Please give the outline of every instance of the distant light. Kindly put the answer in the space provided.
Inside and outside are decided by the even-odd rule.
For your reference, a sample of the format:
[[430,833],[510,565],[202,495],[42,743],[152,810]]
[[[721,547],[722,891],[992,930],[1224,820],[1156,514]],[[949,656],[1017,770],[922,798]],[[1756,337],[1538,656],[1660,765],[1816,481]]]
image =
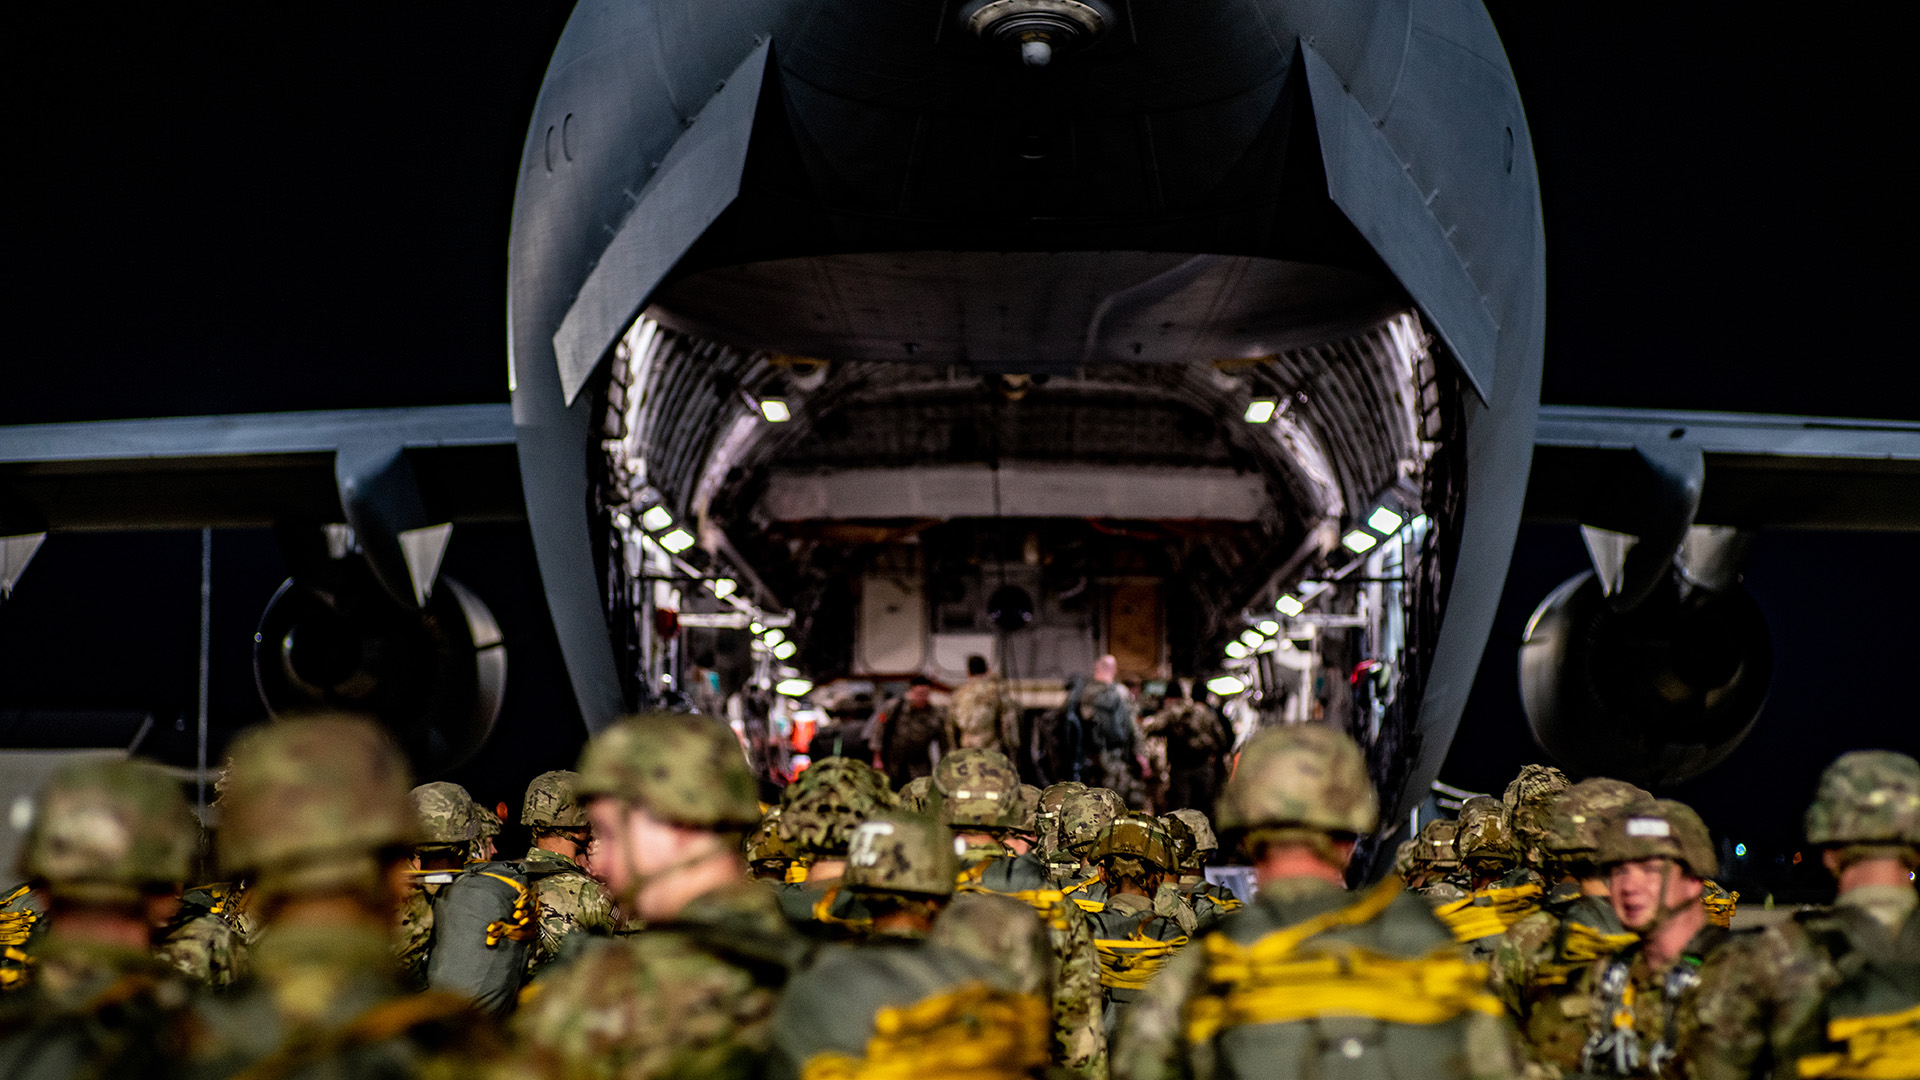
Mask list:
[[1368,526],[1383,535],[1390,535],[1397,531],[1405,523],[1405,517],[1383,506],[1375,510],[1367,520]]
[[776,692],[782,695],[793,697],[801,697],[810,692],[813,687],[811,681],[801,678],[787,678],[777,683],[774,688]]
[[784,640],[784,635],[782,631],[776,628],[765,631],[764,636],[765,643],[769,646],[776,646]]
[[656,532],[672,525],[674,521],[672,514],[662,505],[657,505],[648,509],[642,514],[641,523],[644,528],[651,532]]
[[1278,649],[1282,651],[1292,651],[1295,647],[1295,642],[1290,638],[1283,638],[1278,640]]
[[1736,844],[1734,852],[1737,857],[1744,857],[1747,853],[1747,847],[1742,843],[1740,844]]
[[1259,632],[1249,629],[1242,632],[1239,639],[1249,648],[1253,648],[1258,646],[1265,640]]
[[671,553],[677,554],[686,550],[694,545],[695,541],[693,536],[681,528],[676,528],[658,538],[661,546]]
[[1246,689],[1246,685],[1240,680],[1233,676],[1220,676],[1208,681],[1207,687],[1211,692],[1224,697],[1241,693]]
[[614,520],[616,525],[623,531],[630,530],[633,525],[632,518],[627,514],[623,512],[616,514]]
[[1266,620],[1257,624],[1257,629],[1264,635],[1271,637],[1277,634],[1280,629],[1280,624],[1271,620]]
[[1244,414],[1244,418],[1247,423],[1262,424],[1269,422],[1274,416],[1278,403],[1276,399],[1268,398],[1256,398],[1249,403]]
[[707,587],[716,597],[724,599],[737,591],[739,584],[732,578],[719,578],[709,582]]
[[760,412],[767,421],[773,423],[780,423],[787,422],[791,417],[791,413],[787,403],[782,398],[762,398],[759,402]]
[[762,633],[765,629],[764,625],[757,621],[753,621],[749,625],[750,632],[756,635]]
[[1424,514],[1419,514],[1413,520],[1413,526],[1417,529],[1424,530],[1430,527],[1432,522],[1431,518]]
[[1343,545],[1356,553],[1364,553],[1378,544],[1378,540],[1371,534],[1361,530],[1354,530],[1341,539]]
[[1304,609],[1304,604],[1298,599],[1291,595],[1283,595],[1275,602],[1275,608],[1283,614],[1291,618],[1300,615]]
[[1228,643],[1224,648],[1225,655],[1233,659],[1242,659],[1250,655],[1250,650],[1241,641],[1236,640]]
[[791,658],[797,651],[797,645],[788,639],[779,643],[772,649],[773,653],[778,659],[785,660]]

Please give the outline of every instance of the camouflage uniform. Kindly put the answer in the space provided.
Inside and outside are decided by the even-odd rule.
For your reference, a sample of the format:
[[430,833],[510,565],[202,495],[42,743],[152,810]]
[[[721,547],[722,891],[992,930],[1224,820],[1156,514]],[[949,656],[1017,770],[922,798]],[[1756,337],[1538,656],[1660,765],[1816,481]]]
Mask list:
[[[1357,897],[1320,877],[1285,877],[1264,882],[1255,901],[1226,919],[1219,930],[1174,955],[1123,1018],[1113,1051],[1114,1080],[1211,1080],[1229,1077],[1511,1077],[1519,1066],[1500,1005],[1484,988],[1485,969],[1467,961],[1423,900],[1403,892],[1392,878]],[[1257,852],[1271,844],[1304,845],[1336,868],[1344,859],[1334,840],[1373,832],[1379,820],[1362,750],[1330,726],[1298,725],[1263,729],[1247,744],[1220,801],[1221,830]]]
[[855,828],[865,819],[893,808],[894,802],[884,777],[875,769],[851,758],[829,758],[811,766],[783,792],[779,828],[782,839],[801,855],[802,868],[775,889],[780,906],[792,923],[810,936],[832,940],[862,937],[867,931],[868,915],[856,896],[841,888],[838,875],[823,874],[814,863],[843,860]]
[[1465,896],[1439,904],[1434,910],[1467,948],[1470,958],[1484,962],[1492,957],[1501,937],[1512,926],[1538,909],[1545,891],[1540,874],[1516,864],[1517,848],[1503,807],[1489,797],[1470,799],[1460,812],[1455,845],[1472,881],[1495,880],[1472,889]]
[[[417,855],[425,859],[433,854],[468,861],[481,834],[481,809],[462,786],[448,782],[435,782],[416,786],[410,793],[422,842],[414,847]],[[416,870],[409,874],[408,889],[400,903],[397,919],[395,952],[406,983],[417,990],[428,985],[427,968],[434,934],[433,903],[440,891],[455,878],[458,870]]]
[[[420,838],[405,761],[386,733],[371,722],[348,716],[324,715],[264,723],[241,734],[231,750],[217,848],[222,869],[253,878],[264,923],[246,978],[220,997],[199,1000],[189,1021],[181,1077],[225,1077],[246,1071],[282,1078],[469,1074],[501,1056],[465,1000],[451,994],[407,994],[398,978],[392,951],[388,853]],[[356,917],[309,921],[297,907],[278,908],[279,901],[321,897],[357,909]]]
[[1086,789],[1085,785],[1077,781],[1066,781],[1048,786],[1042,790],[1036,821],[1038,841],[1036,851],[1042,861],[1048,864],[1050,874],[1068,872],[1067,864],[1070,860],[1077,870],[1078,861],[1065,853],[1061,838],[1060,819],[1064,804],[1071,796]]
[[[538,910],[538,937],[528,961],[526,978],[531,979],[539,970],[558,956],[572,933],[613,934],[616,921],[614,901],[604,885],[586,872],[574,858],[535,845],[520,862],[522,870],[530,880]],[[536,842],[543,830],[570,830],[581,851],[589,840],[589,821],[575,791],[578,774],[566,769],[541,774],[528,786],[520,822],[535,829]]]
[[[32,983],[0,1004],[0,1075],[12,1080],[49,1080],[68,1077],[135,1078],[160,1075],[165,1059],[175,1052],[176,1019],[188,996],[186,984],[151,952],[67,929],[63,914],[55,914],[33,954]],[[146,929],[141,913],[144,892],[180,887],[199,845],[199,828],[176,783],[145,762],[96,760],[72,763],[57,771],[38,796],[20,867],[60,905],[58,912],[89,908],[110,913],[137,932]]]
[[[1920,901],[1911,885],[1865,885],[1847,890],[1830,906],[1798,910],[1793,918],[1743,939],[1706,961],[1696,1008],[1684,1021],[1677,1041],[1688,1076],[1704,1080],[1771,1075],[1778,1077],[1920,1077]],[[1808,842],[1839,854],[1843,866],[1864,859],[1895,858],[1910,871],[1920,863],[1920,762],[1891,751],[1860,751],[1843,755],[1826,770],[1806,820]]]
[[1191,808],[1204,814],[1211,811],[1224,770],[1225,757],[1232,748],[1232,734],[1212,708],[1202,702],[1170,697],[1162,708],[1142,724],[1142,732],[1150,739],[1158,738],[1164,745],[1165,792],[1161,805],[1170,808]]
[[1124,688],[1115,683],[1096,680],[1088,683],[1080,693],[1079,704],[1088,739],[1095,749],[1099,784],[1119,795],[1126,808],[1146,809],[1146,792],[1138,755],[1139,731],[1132,704]]
[[247,975],[249,952],[259,939],[260,921],[250,906],[253,895],[249,882],[243,880],[205,885],[188,890],[182,897],[182,907],[155,953],[198,984],[220,991]]
[[947,742],[948,721],[944,710],[934,705],[916,707],[902,701],[886,720],[881,735],[881,758],[890,781],[896,789],[904,787],[911,780],[931,775],[937,756],[951,749]]
[[[1010,1080],[1039,1076],[1048,1062],[1045,994],[1021,986],[999,965],[916,934],[877,936],[861,946],[837,950],[795,980],[774,1014],[774,1052],[768,1074],[777,1080],[879,1077],[964,1077],[976,1080]],[[956,866],[951,835],[935,821],[912,815],[886,815],[861,824],[852,842],[846,879],[848,887],[869,896],[876,907],[917,911],[924,920],[952,894]],[[1029,927],[1036,921],[1016,908]]]
[[[745,1077],[759,1076],[770,1043],[772,1012],[790,970],[804,959],[805,945],[791,930],[769,890],[741,874],[741,881],[704,892],[667,920],[650,921],[636,934],[595,940],[569,962],[550,968],[530,986],[512,1027],[537,1064],[568,1078]],[[582,756],[577,791],[582,800],[610,799],[664,822],[721,836],[744,834],[760,821],[755,780],[731,731],[713,718],[652,712],[623,720],[592,739]],[[629,906],[635,896],[619,893],[617,903]],[[602,843],[625,843],[623,838],[602,836]]]
[[1530,764],[1525,766],[1504,791],[1501,801],[1505,818],[1509,826],[1520,865],[1545,877],[1549,877],[1550,859],[1544,847],[1554,803],[1570,786],[1568,779],[1560,770],[1544,765]]
[[1624,930],[1606,897],[1584,895],[1578,879],[1598,877],[1594,862],[1603,825],[1609,816],[1651,796],[1630,784],[1598,777],[1572,786],[1555,798],[1538,846],[1557,872],[1575,879],[1555,888],[1542,909],[1513,924],[1496,948],[1492,965],[1493,987],[1518,1020],[1534,1059],[1566,1071],[1577,1071],[1587,1035],[1586,1014],[1589,1006],[1580,991],[1584,966],[1637,940],[1637,936]]
[[[1102,873],[1100,897],[1082,906],[1088,911],[1100,964],[1104,1002],[1103,1018],[1110,1037],[1124,1008],[1136,1001],[1149,980],[1188,939],[1196,923],[1176,889],[1167,891],[1161,879],[1178,865],[1171,839],[1157,820],[1145,815],[1130,814],[1121,816],[1101,831],[1089,854]],[[1154,897],[1114,889],[1115,881],[1130,881],[1153,891]],[[1187,917],[1183,919],[1155,911],[1162,894]]]
[[955,691],[948,706],[948,745],[954,749],[981,748],[995,750],[1009,756],[1019,748],[1019,711],[1002,680],[989,676],[974,676]]
[[[1682,1075],[1675,1055],[1680,1031],[1697,998],[1700,969],[1728,942],[1728,931],[1707,922],[1665,970],[1654,970],[1646,955],[1645,940],[1636,941],[1592,962],[1580,974],[1580,994],[1563,999],[1562,1013],[1587,1028],[1579,1064],[1580,1072],[1602,1076],[1669,1078]],[[1661,857],[1701,879],[1717,872],[1717,861],[1705,826],[1690,808],[1670,800],[1639,801],[1609,816],[1602,829],[1595,861],[1603,870],[1625,862]],[[1648,935],[1667,916],[1659,915],[1641,932]]]
[[1173,842],[1180,874],[1174,885],[1194,912],[1195,924],[1190,933],[1203,934],[1213,929],[1220,919],[1242,907],[1242,902],[1229,888],[1209,882],[1204,875],[1203,866],[1218,848],[1218,841],[1206,816],[1197,809],[1183,808],[1160,817]]
[[1466,892],[1453,883],[1461,868],[1456,844],[1458,823],[1451,819],[1437,818],[1428,822],[1414,838],[1411,855],[1412,871],[1408,879],[1409,887],[1436,905],[1461,898]]

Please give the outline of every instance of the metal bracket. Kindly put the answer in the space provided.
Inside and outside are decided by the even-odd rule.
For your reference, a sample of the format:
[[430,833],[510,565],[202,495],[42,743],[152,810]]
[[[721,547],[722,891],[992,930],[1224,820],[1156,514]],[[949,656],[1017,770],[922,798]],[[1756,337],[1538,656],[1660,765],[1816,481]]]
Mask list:
[[402,447],[392,443],[345,444],[336,452],[335,473],[342,509],[377,580],[396,601],[412,610],[424,606],[431,593],[451,533],[452,523],[430,521],[414,470]]

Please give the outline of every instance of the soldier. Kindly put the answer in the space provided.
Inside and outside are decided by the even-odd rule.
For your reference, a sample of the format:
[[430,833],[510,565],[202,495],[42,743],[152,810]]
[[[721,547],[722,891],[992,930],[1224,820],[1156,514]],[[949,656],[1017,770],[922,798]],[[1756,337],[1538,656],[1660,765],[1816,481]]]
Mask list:
[[462,786],[448,782],[435,782],[416,786],[410,793],[422,841],[414,846],[412,872],[399,910],[396,953],[404,979],[416,990],[427,986],[427,967],[434,933],[433,900],[471,860],[483,830],[478,806]]
[[1226,919],[1219,930],[1173,956],[1123,1018],[1113,1053],[1114,1080],[1212,1079],[1230,1077],[1511,1077],[1518,1066],[1500,1005],[1484,988],[1485,968],[1467,961],[1423,899],[1404,893],[1392,877],[1355,897],[1344,889],[1346,868],[1358,837],[1376,829],[1379,812],[1362,751],[1349,737],[1323,724],[1266,728],[1251,738],[1221,796],[1218,820],[1226,843],[1239,843],[1251,857],[1260,887],[1255,901]]
[[1003,842],[1005,836],[1020,825],[1024,816],[1017,771],[1009,760],[996,750],[972,748],[957,750],[942,759],[933,776],[934,788],[939,794],[937,816],[940,822],[955,831],[956,852],[963,870],[979,869],[988,860],[1008,857],[1014,854]]
[[1136,809],[1146,809],[1146,794],[1138,745],[1139,734],[1132,703],[1125,689],[1117,683],[1117,660],[1108,654],[1096,662],[1092,680],[1078,689],[1075,700],[1096,756],[1098,783],[1119,795],[1124,806]]
[[1680,1018],[1692,1008],[1701,966],[1728,940],[1728,931],[1710,924],[1703,902],[1704,879],[1717,872],[1717,861],[1706,827],[1689,807],[1670,800],[1639,801],[1607,818],[1594,860],[1608,875],[1609,901],[1622,926],[1640,939],[1592,963],[1581,974],[1580,986],[1587,1036],[1581,1051],[1580,1071],[1601,1076],[1670,1077],[1680,1075],[1674,1055]]
[[[247,975],[250,949],[257,940],[262,926],[253,904],[255,895],[250,879],[238,878],[190,888],[182,897],[180,909],[156,951],[163,959],[195,982],[219,992]],[[216,777],[216,810],[228,784],[224,770]]]
[[1544,891],[1540,875],[1518,864],[1518,854],[1511,828],[1501,804],[1486,796],[1469,800],[1460,810],[1455,841],[1470,890],[1466,896],[1436,906],[1435,913],[1454,930],[1457,940],[1467,945],[1470,958],[1487,961],[1509,927],[1537,910]]
[[499,1055],[464,998],[435,992],[408,994],[399,981],[390,944],[400,874],[418,833],[405,761],[384,731],[365,719],[332,714],[274,721],[243,732],[231,750],[217,848],[222,870],[251,877],[263,926],[248,976],[222,997],[201,999],[186,1027],[185,1077],[415,1076],[433,1068],[468,1071]]
[[530,979],[560,954],[570,934],[613,934],[616,921],[612,897],[603,884],[588,874],[580,861],[591,841],[591,828],[575,790],[579,774],[568,769],[542,773],[531,782],[524,797],[521,824],[531,827],[532,845],[520,867],[530,881],[538,909],[538,936],[528,958],[525,979]]
[[1224,778],[1226,756],[1232,748],[1233,737],[1220,717],[1205,703],[1187,699],[1177,678],[1168,681],[1162,708],[1141,725],[1144,735],[1164,738],[1166,750],[1166,788],[1163,806],[1170,808],[1190,808],[1205,814],[1211,813],[1220,782]]
[[1088,910],[1100,964],[1104,1003],[1103,1018],[1110,1038],[1124,1008],[1136,1000],[1148,981],[1187,940],[1194,923],[1157,914],[1156,899],[1169,872],[1177,867],[1171,839],[1157,820],[1142,814],[1124,814],[1102,830],[1089,853],[1100,877],[1100,899],[1084,906]]
[[1407,879],[1408,888],[1418,892],[1436,906],[1463,898],[1467,892],[1452,881],[1461,871],[1456,841],[1458,826],[1456,820],[1437,818],[1428,822],[1414,839],[1411,857],[1413,869]]
[[926,678],[917,676],[911,681],[903,702],[896,704],[881,731],[881,758],[892,786],[897,790],[905,787],[911,780],[930,776],[939,757],[953,748],[947,741],[947,721],[945,712],[931,703],[932,685]]
[[[743,842],[743,853],[748,862],[750,874],[754,879],[778,884],[805,880],[805,866],[802,853],[798,847],[785,839],[779,828],[782,812],[781,807],[776,806],[766,813],[757,827]],[[789,870],[799,870],[797,877],[789,878]]]
[[624,719],[593,738],[582,755],[577,786],[600,844],[609,886],[620,909],[644,920],[644,929],[630,935],[594,940],[570,962],[547,969],[530,987],[512,1026],[537,1063],[562,1076],[581,1078],[732,1077],[758,1074],[771,1040],[771,1016],[787,977],[807,952],[766,887],[748,881],[738,840],[760,820],[755,781],[732,730],[713,718],[657,712]]
[[1038,836],[1041,789],[1033,785],[1022,783],[1018,790],[1021,807],[1020,823],[1003,837],[1002,841],[1014,855],[1025,854],[1035,849],[1038,843]]
[[1541,847],[1558,881],[1542,909],[1516,922],[1496,946],[1492,965],[1493,987],[1517,1019],[1536,1060],[1569,1072],[1577,1071],[1587,1035],[1586,1002],[1581,996],[1582,971],[1595,960],[1612,954],[1638,939],[1621,925],[1609,901],[1607,879],[1595,861],[1602,829],[1609,817],[1652,796],[1628,783],[1595,777],[1573,785],[1554,800]]
[[1019,708],[1008,694],[1004,681],[989,675],[986,659],[976,655],[968,658],[968,681],[953,692],[948,711],[948,745],[954,749],[977,748],[992,749],[1010,757],[1020,748]]
[[474,799],[474,813],[477,829],[477,835],[471,846],[469,862],[490,862],[495,860],[498,854],[496,839],[502,831],[502,820],[497,812]]
[[1838,897],[1831,906],[1809,908],[1709,958],[1701,971],[1701,987],[1694,1011],[1682,1018],[1678,1049],[1687,1075],[1698,1080],[1745,1080],[1749,1077],[1912,1077],[1920,1074],[1920,908],[1912,880],[1920,861],[1920,764],[1907,755],[1886,751],[1860,751],[1844,754],[1827,768],[1805,819],[1808,842],[1821,848],[1822,863],[1838,880]]
[[833,1077],[964,1077],[992,1080],[1038,1077],[1048,1062],[1045,996],[1016,987],[1001,966],[927,939],[953,891],[956,869],[953,837],[935,821],[915,815],[888,814],[860,824],[851,845],[846,880],[874,913],[876,935],[868,943],[832,953],[796,979],[776,1010],[770,1076],[778,1080]]
[[134,1078],[159,1075],[166,1056],[175,1052],[173,1029],[189,990],[175,972],[149,952],[158,928],[166,922],[199,847],[199,827],[176,783],[145,762],[91,760],[68,764],[55,773],[38,795],[21,859],[21,869],[48,900],[45,935],[34,950],[31,984],[8,997],[0,1011],[0,1076],[15,1080],[81,1076]]
[[847,848],[858,823],[895,805],[884,778],[877,770],[850,758],[830,758],[812,765],[782,793],[780,835],[802,855],[800,869],[789,874],[787,883],[775,888],[780,906],[794,924],[810,936],[833,939],[865,936],[870,924],[856,895],[840,888]]
[[1061,841],[1060,819],[1064,803],[1076,793],[1086,790],[1086,786],[1078,781],[1064,781],[1043,789],[1036,818],[1036,826],[1039,841],[1036,853],[1047,866],[1048,877],[1058,877],[1078,869],[1078,860],[1066,853]]
[[1194,911],[1196,919],[1194,934],[1209,932],[1219,920],[1243,905],[1230,889],[1206,880],[1203,868],[1218,848],[1218,841],[1207,817],[1196,809],[1180,809],[1160,817],[1174,844],[1179,874],[1175,886]]
[[1549,880],[1548,856],[1542,846],[1555,799],[1571,785],[1568,779],[1559,769],[1537,764],[1525,765],[1504,791],[1501,801],[1505,817],[1512,834],[1519,865]]

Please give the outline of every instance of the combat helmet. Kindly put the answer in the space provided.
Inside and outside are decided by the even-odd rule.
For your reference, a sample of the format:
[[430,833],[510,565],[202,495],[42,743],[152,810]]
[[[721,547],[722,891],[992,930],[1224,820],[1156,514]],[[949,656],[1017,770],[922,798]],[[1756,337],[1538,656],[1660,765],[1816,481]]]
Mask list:
[[477,840],[485,840],[499,835],[502,830],[501,818],[495,809],[479,803],[477,798],[474,802],[474,809],[477,826]]
[[419,847],[466,847],[481,836],[482,825],[477,805],[465,788],[450,782],[441,781],[419,785],[411,790],[410,795],[420,827]]
[[1190,826],[1182,819],[1171,814],[1159,816],[1158,820],[1167,834],[1173,849],[1173,856],[1178,867],[1184,871],[1190,867],[1197,868],[1199,859],[1195,834]]
[[1061,811],[1065,802],[1075,793],[1086,790],[1086,786],[1078,781],[1065,781],[1051,785],[1042,790],[1036,817],[1036,829],[1042,854],[1049,857],[1060,848],[1060,837],[1059,828]]
[[1022,783],[1019,788],[1021,811],[1020,821],[1013,831],[1037,837],[1039,828],[1039,811],[1042,792],[1036,785]]
[[855,829],[849,845],[846,870],[842,882],[848,889],[923,897],[946,897],[954,893],[958,868],[955,838],[946,827],[930,817],[915,814],[887,813],[863,822]]
[[807,855],[837,857],[845,854],[854,829],[863,821],[896,805],[882,774],[858,760],[832,756],[808,767],[782,794],[779,828],[782,837]]
[[1017,769],[1002,753],[988,748],[962,748],[942,757],[933,774],[934,787],[940,794],[939,817],[942,823],[962,831],[1003,832],[1018,828],[1024,815]]
[[1492,864],[1511,865],[1516,861],[1516,853],[1511,830],[1502,804],[1489,797],[1479,796],[1465,802],[1458,813],[1455,845],[1461,862],[1470,867]]
[[1254,830],[1272,828],[1326,834],[1357,835],[1370,833],[1378,826],[1378,802],[1361,749],[1348,735],[1322,723],[1269,727],[1256,733],[1244,746],[1238,766],[1221,794],[1217,809],[1217,825],[1222,836],[1238,841]]
[[177,783],[151,763],[139,760],[95,760],[74,761],[59,768],[37,794],[20,861],[20,870],[28,879],[44,882],[49,892],[84,902],[113,903],[136,900],[145,888],[181,884],[189,878],[200,841],[200,828]]
[[1598,848],[1602,830],[1608,819],[1634,803],[1653,800],[1651,794],[1627,782],[1601,777],[1583,780],[1571,786],[1554,801],[1548,820],[1547,834],[1543,842],[1545,850],[1567,871],[1578,872],[1583,864],[1591,864]]
[[1695,878],[1709,878],[1718,873],[1717,858],[1706,826],[1692,808],[1673,800],[1644,800],[1631,805],[1609,818],[1601,831],[1595,862],[1603,868],[1647,858],[1668,858],[1684,865]]
[[1460,859],[1456,844],[1458,823],[1452,819],[1437,818],[1428,822],[1414,839],[1413,861],[1416,868],[1431,871],[1444,876],[1460,867]]
[[1882,750],[1848,752],[1837,759],[1822,773],[1817,793],[1805,816],[1808,842],[1822,846],[1901,847],[1920,850],[1920,763],[1908,755]]
[[222,818],[217,843],[220,866],[228,876],[257,876],[263,891],[345,888],[382,889],[381,859],[395,849],[411,846],[420,839],[406,760],[385,730],[369,719],[344,713],[321,713],[260,724],[242,733],[233,743],[220,803]]
[[900,809],[914,813],[922,813],[927,812],[933,789],[933,780],[930,775],[912,779],[900,789],[896,796],[896,804]]
[[711,717],[656,711],[624,718],[594,737],[582,753],[575,793],[583,801],[607,797],[635,806],[654,818],[685,827],[745,833],[760,822],[757,787],[738,740],[730,728]]
[[755,829],[745,837],[742,847],[744,856],[754,876],[778,880],[783,879],[788,866],[803,857],[801,850],[782,835],[779,827],[783,808],[776,806],[770,810]]
[[1069,797],[1062,809],[1059,830],[1060,834],[1059,849],[1083,858],[1105,828],[1128,809],[1117,793],[1105,788],[1088,788]]
[[587,828],[590,824],[585,807],[577,792],[579,774],[571,770],[554,770],[540,774],[529,784],[524,797],[520,823],[532,827],[549,829],[572,828]]
[[1171,838],[1160,821],[1148,815],[1129,812],[1117,817],[1099,833],[1089,852],[1089,862],[1107,866],[1116,876],[1141,878],[1178,869],[1178,861]]
[[1540,764],[1527,764],[1505,790],[1501,802],[1513,835],[1513,840],[1521,861],[1532,868],[1541,869],[1546,866],[1547,854],[1544,844],[1549,828],[1549,821],[1555,799],[1570,787],[1569,779],[1558,769]]
[[1180,821],[1192,834],[1194,849],[1191,855],[1182,854],[1182,868],[1197,868],[1207,862],[1211,856],[1219,847],[1219,841],[1215,834],[1211,823],[1204,812],[1190,808],[1180,808],[1161,816],[1171,830],[1173,821]]

